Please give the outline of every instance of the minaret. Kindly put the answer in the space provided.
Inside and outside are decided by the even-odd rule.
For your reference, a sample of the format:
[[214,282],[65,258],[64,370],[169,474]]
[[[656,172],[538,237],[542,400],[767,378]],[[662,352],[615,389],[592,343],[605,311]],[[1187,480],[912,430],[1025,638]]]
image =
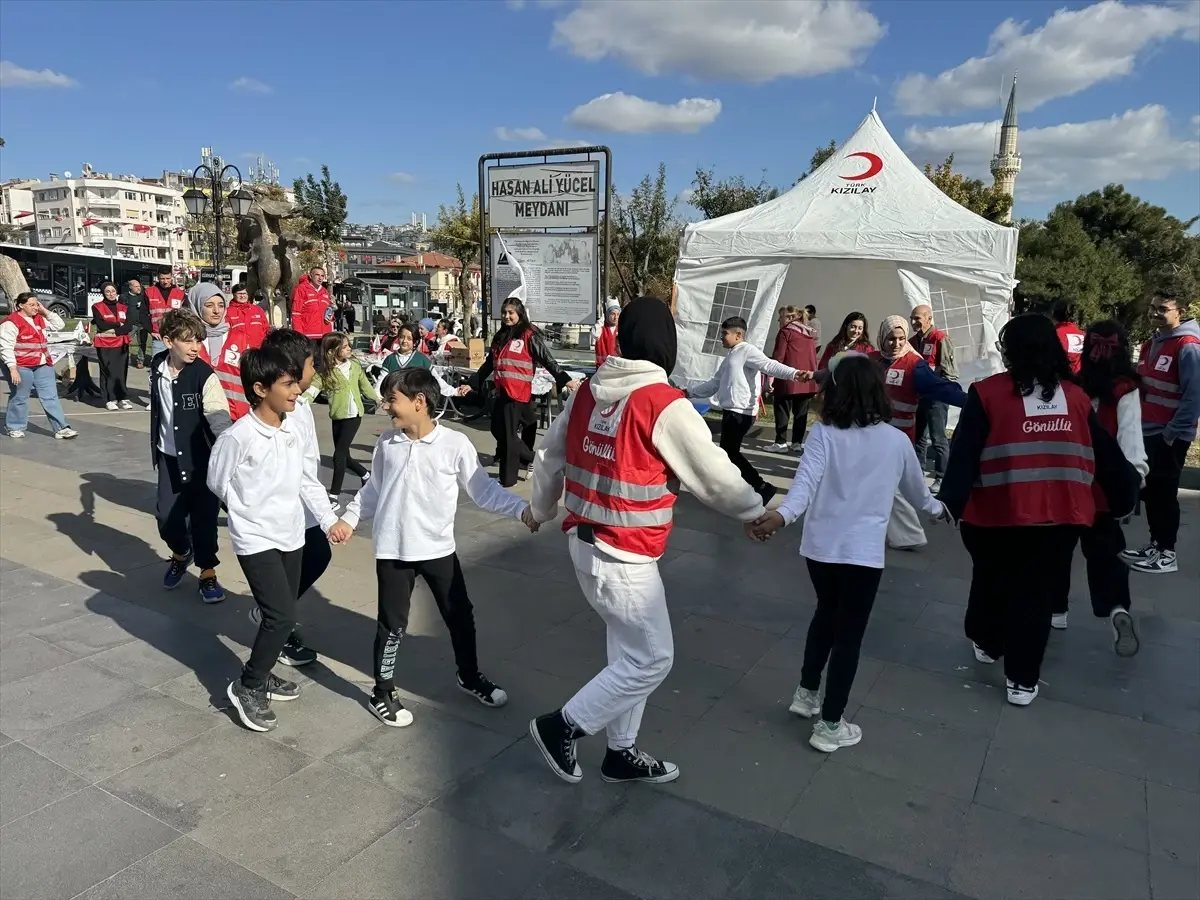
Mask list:
[[[1011,90],[1001,128],[997,152],[992,158],[990,168],[993,175],[995,187],[1010,196],[1014,197],[1015,180],[1021,169],[1021,159],[1017,146],[1018,125],[1015,90],[1016,84],[1016,73],[1014,73]],[[1006,222],[1011,222],[1011,211],[1006,217]]]

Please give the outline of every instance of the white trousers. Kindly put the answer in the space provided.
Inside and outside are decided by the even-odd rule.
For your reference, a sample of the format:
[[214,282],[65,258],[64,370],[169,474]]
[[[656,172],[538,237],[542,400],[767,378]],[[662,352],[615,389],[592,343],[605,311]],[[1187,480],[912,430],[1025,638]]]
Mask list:
[[608,746],[617,750],[634,746],[648,696],[665,680],[672,666],[674,651],[672,634],[664,588],[656,563],[638,564],[619,562],[570,534],[569,547],[577,578],[585,597],[607,626],[607,666],[588,683],[562,708],[567,718],[590,736],[606,728]]
[[922,547],[928,542],[917,512],[913,506],[897,491],[895,495],[887,532],[887,544],[895,549]]

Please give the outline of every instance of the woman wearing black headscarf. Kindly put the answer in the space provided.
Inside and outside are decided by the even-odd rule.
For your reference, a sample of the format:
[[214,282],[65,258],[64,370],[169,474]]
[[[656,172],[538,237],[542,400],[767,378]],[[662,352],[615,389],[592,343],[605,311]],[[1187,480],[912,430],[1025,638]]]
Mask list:
[[619,356],[610,356],[572,397],[566,410],[553,423],[538,449],[533,475],[531,509],[538,523],[557,518],[559,497],[564,497],[570,554],[582,592],[608,628],[608,666],[560,709],[530,722],[531,735],[553,772],[568,783],[582,778],[575,754],[576,739],[606,729],[608,749],[601,771],[606,782],[670,782],[679,776],[678,766],[637,750],[636,739],[647,699],[669,673],[673,659],[673,641],[664,588],[657,567],[671,530],[673,505],[680,483],[704,504],[744,523],[763,515],[763,503],[724,452],[712,442],[708,426],[683,392],[667,382],[676,360],[677,338],[670,307],[656,298],[641,297],[624,308],[618,326]]

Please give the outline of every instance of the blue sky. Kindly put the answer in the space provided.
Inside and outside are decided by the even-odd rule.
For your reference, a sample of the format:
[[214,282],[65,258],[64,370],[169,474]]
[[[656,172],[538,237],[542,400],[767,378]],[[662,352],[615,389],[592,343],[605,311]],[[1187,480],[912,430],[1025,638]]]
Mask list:
[[[472,193],[479,154],[571,141],[611,145],[617,186],[623,192],[663,160],[674,192],[686,192],[697,165],[789,185],[805,170],[814,146],[847,137],[878,96],[878,109],[891,133],[919,165],[954,152],[963,172],[987,178],[1002,80],[1018,68],[1023,172],[1017,184],[1017,215],[1040,216],[1056,203],[1114,180],[1183,218],[1200,212],[1200,2],[1184,2],[834,2],[811,0],[617,0],[613,2],[319,2],[5,2],[0,16],[0,178],[41,177],[91,164],[96,170],[145,175],[194,166],[206,144],[245,170],[260,151],[276,162],[286,182],[326,162],[348,195],[353,222],[402,222],[451,200],[458,181]],[[269,36],[257,49],[243,35]]]

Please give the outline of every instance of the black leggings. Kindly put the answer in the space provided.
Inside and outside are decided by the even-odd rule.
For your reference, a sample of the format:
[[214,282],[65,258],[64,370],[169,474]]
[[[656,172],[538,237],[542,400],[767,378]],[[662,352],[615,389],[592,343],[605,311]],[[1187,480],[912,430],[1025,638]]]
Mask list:
[[502,486],[511,487],[517,483],[519,470],[533,461],[537,429],[536,416],[532,401],[526,402],[515,401],[498,389],[495,395],[490,431],[497,441],[496,462],[499,469],[499,479]]
[[736,465],[745,481],[757,490],[765,483],[762,477],[743,455],[741,445],[754,422],[754,416],[726,411],[722,415],[721,433],[719,445],[726,453],[731,461]]
[[459,676],[466,680],[478,674],[475,623],[462,569],[456,554],[436,559],[420,561],[377,559],[378,605],[377,632],[374,647],[374,670],[377,693],[387,693],[395,689],[394,670],[399,647],[408,623],[411,599],[417,576],[421,576],[429,587],[443,619],[449,630]]
[[842,719],[857,670],[862,642],[881,578],[883,569],[847,564],[828,563],[807,559],[806,563],[817,598],[817,607],[807,633],[800,685],[807,690],[816,691],[820,688],[822,673],[828,661],[828,676],[821,715],[826,722],[836,723]]
[[336,495],[341,493],[345,473],[347,469],[361,479],[367,474],[367,469],[350,456],[351,445],[361,423],[361,417],[332,420],[332,433],[334,442],[333,461],[333,471],[330,489],[330,493]]
[[99,364],[102,398],[105,403],[127,400],[126,377],[129,353],[128,345],[115,348],[95,348]]
[[806,434],[808,411],[813,394],[793,394],[789,395],[773,394],[773,406],[775,418],[775,441],[780,444],[787,442],[788,423],[789,415],[793,418],[792,437],[791,444],[798,446],[802,445]]
[[[1131,603],[1129,568],[1119,555],[1127,547],[1120,522],[1109,513],[1098,513],[1094,524],[1080,533],[1080,545],[1085,561],[1092,610],[1094,615],[1102,618],[1110,616],[1113,610],[1118,608],[1129,611]],[[1067,581],[1056,592],[1051,612],[1059,614],[1068,612],[1070,568],[1065,570]]]

